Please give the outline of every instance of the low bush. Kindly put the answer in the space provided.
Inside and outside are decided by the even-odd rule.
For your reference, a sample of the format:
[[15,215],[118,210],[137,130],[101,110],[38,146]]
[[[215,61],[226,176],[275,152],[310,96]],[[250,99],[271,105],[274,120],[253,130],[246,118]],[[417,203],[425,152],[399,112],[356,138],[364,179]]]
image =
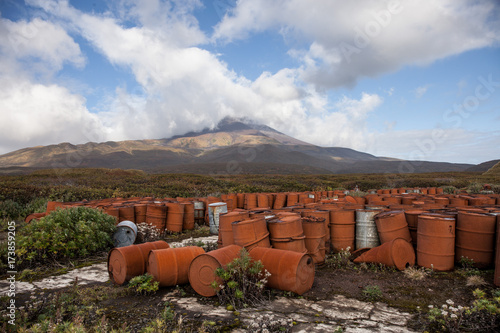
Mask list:
[[159,288],[159,281],[153,281],[153,276],[147,273],[142,275],[134,277],[129,281],[128,288],[134,290],[138,294],[154,294]]
[[432,332],[448,332],[452,333],[465,332],[498,332],[500,329],[500,290],[494,291],[489,299],[485,292],[477,288],[473,293],[475,300],[471,306],[465,307],[460,305],[456,306],[454,302],[450,299],[440,307],[429,304],[429,310],[427,314],[427,324],[424,330]]
[[113,246],[112,235],[115,230],[115,219],[99,210],[83,207],[75,207],[77,208],[57,209],[42,219],[34,221],[18,231],[17,238],[17,247],[18,265],[44,265],[56,261],[66,261],[70,259],[82,258],[103,251],[107,251]]
[[265,270],[261,261],[256,261],[252,260],[247,250],[243,248],[240,252],[240,256],[225,266],[216,270],[216,275],[222,279],[222,284],[219,285],[216,280],[212,284],[213,289],[219,289],[217,295],[220,303],[224,305],[228,305],[229,310],[249,306],[253,306],[261,303],[268,298],[269,294],[264,289],[270,274]]
[[382,296],[382,292],[379,286],[375,285],[367,285],[362,291],[363,296],[367,301],[374,302],[380,300]]

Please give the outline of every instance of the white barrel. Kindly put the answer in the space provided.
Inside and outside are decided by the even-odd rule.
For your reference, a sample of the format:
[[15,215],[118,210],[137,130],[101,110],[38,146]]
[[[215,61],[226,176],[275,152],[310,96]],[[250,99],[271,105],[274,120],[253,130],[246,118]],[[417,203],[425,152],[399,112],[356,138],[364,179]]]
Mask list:
[[219,215],[222,213],[226,213],[228,212],[227,208],[227,204],[223,202],[216,202],[218,203],[213,203],[208,205],[209,219],[210,233],[213,234],[218,234],[219,232]]
[[378,210],[356,210],[356,249],[365,248],[373,248],[379,246],[380,244],[379,236],[374,217],[382,211]]

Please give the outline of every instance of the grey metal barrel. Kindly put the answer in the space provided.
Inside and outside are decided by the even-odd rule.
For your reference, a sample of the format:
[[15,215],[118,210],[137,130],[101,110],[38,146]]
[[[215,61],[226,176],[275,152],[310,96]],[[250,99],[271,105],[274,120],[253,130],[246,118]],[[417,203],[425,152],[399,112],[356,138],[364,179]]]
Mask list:
[[365,248],[371,248],[379,246],[380,242],[378,233],[374,217],[382,210],[356,210],[356,249]]

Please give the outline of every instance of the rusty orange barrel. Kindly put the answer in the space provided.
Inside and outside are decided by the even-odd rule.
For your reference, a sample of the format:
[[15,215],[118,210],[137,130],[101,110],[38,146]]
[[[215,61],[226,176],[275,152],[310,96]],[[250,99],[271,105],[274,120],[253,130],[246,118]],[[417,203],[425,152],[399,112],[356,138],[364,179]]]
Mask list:
[[273,208],[275,209],[279,209],[283,208],[286,204],[286,194],[282,193],[277,193],[275,197]]
[[475,266],[481,268],[486,268],[492,266],[494,262],[495,239],[496,225],[496,216],[489,214],[474,213],[462,211],[458,213],[456,224],[456,238],[455,261],[459,262],[462,256],[474,260]]
[[163,250],[151,250],[149,254],[147,272],[153,276],[156,281],[158,281],[161,287],[166,286],[175,286],[175,285],[188,283],[189,268],[194,258],[201,254],[205,253],[203,248],[195,246],[186,246],[188,247],[161,249]]
[[330,225],[331,241],[332,251],[337,252],[350,248],[353,252],[355,244],[355,210],[330,210]]
[[287,201],[287,207],[293,206],[297,204],[299,201],[299,195],[296,193],[288,193],[286,203]]
[[260,208],[268,208],[270,207],[269,202],[269,198],[267,194],[264,194],[261,193],[257,194],[257,207]]
[[182,232],[183,228],[184,212],[184,206],[180,203],[176,203],[170,202],[166,204],[167,208],[166,223],[166,230],[173,232]]
[[182,228],[184,230],[193,230],[195,227],[195,218],[194,207],[194,203],[190,202],[181,202],[184,207],[183,223]]
[[25,218],[25,223],[29,223],[33,220],[37,220],[41,218],[46,216],[49,213],[43,212],[45,213],[33,213],[29,215]]
[[454,269],[455,247],[455,227],[456,223],[454,218],[428,215],[420,215],[418,218],[418,225],[417,264],[421,266],[439,271],[445,271]]
[[116,224],[118,224],[119,216],[119,208],[117,208],[114,206],[108,206],[104,208],[104,212],[109,215],[114,217],[115,219]]
[[411,237],[405,215],[404,211],[390,211],[380,213],[375,216],[375,220],[381,244],[385,243],[397,238],[402,238],[411,243]]
[[134,204],[135,223],[144,223],[146,222],[147,208],[147,204],[136,204],[135,206]]
[[301,210],[301,216],[304,217],[314,217],[324,219],[325,229],[325,240],[326,248],[329,249],[330,245],[330,231],[329,227],[330,221],[330,211],[326,210],[305,209],[307,210]]
[[258,246],[263,247],[271,247],[269,238],[269,234],[265,218],[263,216],[257,218],[240,221],[232,222],[232,226],[234,242],[237,245],[244,247],[248,250]]
[[268,278],[267,286],[276,289],[293,292],[301,295],[311,289],[314,280],[315,270],[312,258],[308,255],[295,252],[276,249],[256,247],[250,250],[250,256],[255,260],[260,260],[267,271],[271,274]]
[[268,221],[268,226],[270,237],[275,239],[297,237],[303,235],[302,223],[300,215],[291,213],[291,214],[280,215],[277,217]]
[[191,263],[189,270],[189,281],[191,286],[198,294],[206,297],[215,296],[217,291],[212,286],[213,281],[217,281],[218,285],[222,283],[221,278],[217,277],[215,273],[216,269],[225,266],[233,260],[238,257],[242,247],[233,244],[217,250],[211,251],[207,253],[198,255]]
[[236,196],[236,203],[237,201],[236,207],[240,209],[242,209],[244,208],[245,198],[245,194],[243,193],[237,193]]
[[244,199],[244,209],[249,210],[256,208],[257,208],[257,195],[254,193],[246,193]]
[[405,215],[406,221],[407,222],[411,237],[413,246],[416,248],[417,244],[417,238],[418,216],[426,212],[425,210],[417,210],[411,209],[413,210],[409,210],[405,211]]
[[149,252],[152,250],[169,248],[169,244],[163,241],[154,241],[156,242],[151,242],[112,249],[108,255],[108,271],[110,279],[113,283],[121,285],[136,276],[144,274],[146,270]]
[[402,238],[397,238],[386,242],[379,246],[371,249],[365,252],[353,261],[357,263],[363,262],[383,264],[390,267],[395,267],[399,270],[403,270],[415,264],[415,252],[411,243]]
[[152,204],[148,204],[147,206],[146,219],[146,223],[150,225],[155,227],[157,229],[162,232],[164,231],[165,227],[167,208],[168,207],[160,205]]
[[320,264],[324,263],[325,259],[325,235],[324,220],[317,220],[313,218],[303,217],[302,220],[302,225],[305,237],[305,245],[307,249],[308,253],[312,257],[315,264]]
[[119,207],[119,222],[126,221],[136,222],[135,221],[135,211],[134,206],[122,206],[124,207]]
[[308,253],[307,249],[305,245],[305,235],[301,235],[292,237],[284,238],[270,238],[271,243],[273,248],[278,249],[296,252],[303,253]]
[[234,244],[233,232],[231,223],[236,221],[247,220],[249,219],[249,212],[245,211],[235,211],[227,213],[221,213],[219,216],[219,234],[221,239],[222,247],[228,246],[229,245]]

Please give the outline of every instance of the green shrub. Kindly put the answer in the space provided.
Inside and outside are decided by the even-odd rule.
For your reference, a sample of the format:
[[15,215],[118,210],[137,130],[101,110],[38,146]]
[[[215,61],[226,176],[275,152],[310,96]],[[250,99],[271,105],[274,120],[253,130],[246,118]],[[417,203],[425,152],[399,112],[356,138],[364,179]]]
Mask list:
[[264,293],[264,287],[267,282],[267,278],[270,274],[265,270],[261,261],[253,261],[250,256],[247,250],[243,248],[240,252],[240,256],[225,266],[217,269],[215,274],[222,279],[222,284],[218,285],[216,280],[212,284],[213,289],[219,289],[217,293],[220,304],[227,305],[232,309],[240,308],[251,305],[256,305],[264,301],[268,293]]
[[0,202],[0,219],[7,219],[11,221],[24,219],[28,215],[33,213],[37,213],[46,212],[47,200],[43,198],[35,198],[26,204],[22,204],[18,202],[9,199],[2,202]]
[[147,273],[142,275],[134,277],[129,282],[128,288],[133,290],[138,294],[154,294],[159,288],[159,282],[157,281],[153,281],[153,276]]
[[24,214],[24,206],[10,199],[0,202],[0,218],[5,219],[13,220],[17,219]]
[[429,311],[426,318],[427,322],[425,329],[426,331],[435,332],[497,332],[500,330],[500,299],[498,290],[492,291],[492,297],[488,298],[485,292],[477,288],[473,293],[475,300],[471,307],[458,306],[450,299],[440,307],[429,305]]
[[376,285],[368,285],[363,289],[362,293],[364,298],[369,301],[372,302],[379,300],[382,296],[382,292],[378,286]]
[[25,263],[43,265],[52,261],[56,261],[79,258],[94,254],[101,251],[108,251],[112,246],[112,235],[116,228],[114,218],[98,210],[85,207],[75,207],[77,208],[58,209],[41,219],[33,222],[23,228],[18,232],[17,243],[17,254],[19,258],[18,264]]

